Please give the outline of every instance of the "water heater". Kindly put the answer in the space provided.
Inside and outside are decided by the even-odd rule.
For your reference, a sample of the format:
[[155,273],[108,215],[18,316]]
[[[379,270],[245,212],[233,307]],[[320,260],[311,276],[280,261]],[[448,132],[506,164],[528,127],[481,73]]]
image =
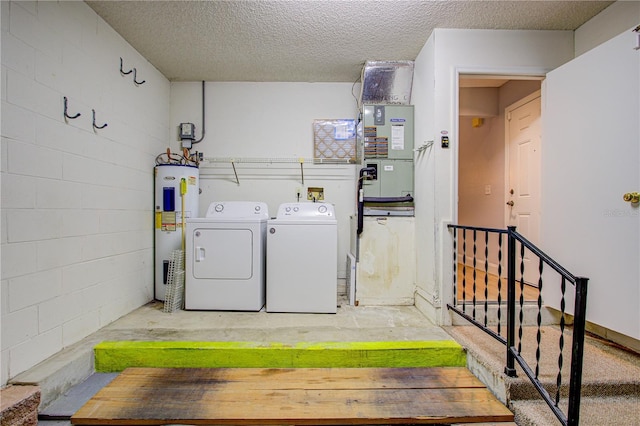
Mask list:
[[[199,170],[197,166],[190,165],[160,164],[155,167],[155,288],[155,298],[164,302],[168,275],[168,269],[172,251],[182,249],[182,226],[183,218],[197,217],[199,206]],[[184,195],[184,211],[181,190],[181,183],[186,190]]]

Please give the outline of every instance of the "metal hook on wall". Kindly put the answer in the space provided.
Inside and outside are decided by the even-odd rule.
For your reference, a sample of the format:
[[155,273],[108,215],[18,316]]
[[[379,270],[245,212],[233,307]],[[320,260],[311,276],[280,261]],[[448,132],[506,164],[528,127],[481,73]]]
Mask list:
[[133,69],[125,72],[123,69],[123,60],[121,56],[120,58],[120,73],[123,75],[127,75],[133,72]]
[[96,125],[96,122],[95,111],[96,110],[92,109],[93,117],[93,125],[94,129],[102,129],[106,127],[107,127],[108,124],[106,123],[100,126]]
[[70,116],[68,113],[68,99],[65,95],[64,100],[64,117],[67,119],[75,119],[81,116],[81,114],[80,113],[74,114],[76,115]]
[[134,82],[136,85],[140,85],[146,82],[146,80],[138,81],[137,80],[137,69],[135,68],[133,68],[134,78],[133,77]]

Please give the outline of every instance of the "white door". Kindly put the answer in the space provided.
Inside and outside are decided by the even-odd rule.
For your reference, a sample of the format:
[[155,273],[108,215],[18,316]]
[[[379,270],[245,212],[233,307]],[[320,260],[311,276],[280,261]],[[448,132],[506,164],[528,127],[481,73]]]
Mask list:
[[[544,250],[574,274],[589,278],[587,320],[635,339],[640,339],[640,207],[623,200],[623,194],[640,190],[640,50],[634,50],[637,35],[629,30],[549,73],[543,87],[543,138],[546,144],[543,151],[542,202],[544,219],[541,236]],[[543,290],[546,303],[559,307],[559,285],[550,283]]]
[[[541,136],[541,106],[540,93],[539,91],[506,108],[506,112],[507,170],[506,222],[508,226],[516,226],[518,232],[535,245],[539,245],[540,223],[540,188]],[[530,254],[527,250],[525,254],[525,282],[533,284],[537,284],[537,264],[532,264]]]

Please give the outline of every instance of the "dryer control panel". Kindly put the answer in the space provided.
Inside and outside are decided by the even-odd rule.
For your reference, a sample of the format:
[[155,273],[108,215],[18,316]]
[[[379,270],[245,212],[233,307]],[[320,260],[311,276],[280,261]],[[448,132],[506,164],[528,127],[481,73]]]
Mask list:
[[219,202],[212,202],[208,208],[205,217],[208,218],[255,218],[260,218],[269,219],[267,204],[262,202],[242,201],[221,201]]

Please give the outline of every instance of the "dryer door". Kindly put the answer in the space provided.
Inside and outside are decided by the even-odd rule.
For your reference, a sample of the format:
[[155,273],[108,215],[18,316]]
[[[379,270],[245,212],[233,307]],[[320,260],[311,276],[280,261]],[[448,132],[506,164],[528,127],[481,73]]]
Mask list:
[[198,228],[193,231],[192,261],[193,275],[195,279],[234,279],[243,280],[250,279],[253,275],[253,232],[249,229],[234,229]]

